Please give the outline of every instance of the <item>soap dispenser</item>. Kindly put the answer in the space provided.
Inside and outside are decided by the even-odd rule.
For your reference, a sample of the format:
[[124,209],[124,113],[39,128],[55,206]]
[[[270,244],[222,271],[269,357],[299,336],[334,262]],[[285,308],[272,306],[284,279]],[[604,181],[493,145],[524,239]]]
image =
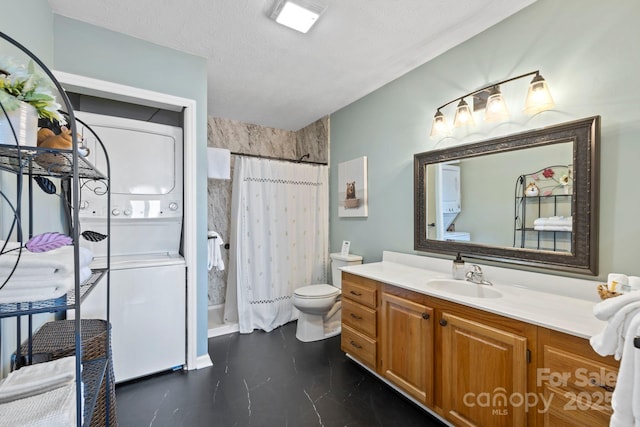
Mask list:
[[457,280],[461,280],[465,278],[465,263],[463,259],[461,257],[460,253],[458,253],[456,258],[454,259],[452,268],[452,272],[453,278]]

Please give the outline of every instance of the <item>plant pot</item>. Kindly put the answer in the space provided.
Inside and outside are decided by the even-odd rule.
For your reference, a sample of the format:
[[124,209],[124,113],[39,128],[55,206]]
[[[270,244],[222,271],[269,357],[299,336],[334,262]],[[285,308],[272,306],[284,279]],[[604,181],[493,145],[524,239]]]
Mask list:
[[[6,111],[6,117],[0,108],[0,144],[9,145],[18,145],[28,147],[35,147],[37,144],[38,118],[37,112],[35,108],[29,104],[19,101],[20,107],[11,111]],[[13,132],[9,123],[13,126]]]

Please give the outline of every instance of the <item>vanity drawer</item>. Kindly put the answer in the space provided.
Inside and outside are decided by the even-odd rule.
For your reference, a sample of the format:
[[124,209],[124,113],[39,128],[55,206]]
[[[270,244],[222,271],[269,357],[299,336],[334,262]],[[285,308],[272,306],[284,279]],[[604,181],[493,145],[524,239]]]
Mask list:
[[597,393],[612,392],[615,386],[617,377],[617,370],[607,365],[554,347],[546,346],[544,349],[544,366],[548,369],[549,376],[548,380],[563,388],[570,388],[579,392],[584,391],[588,393]]
[[374,339],[377,335],[377,321],[376,310],[369,308],[345,298],[342,301],[342,319],[343,323],[348,325]]
[[352,275],[348,273],[343,273],[342,280],[342,297],[350,299],[373,309],[377,308],[377,288],[378,290],[377,282],[364,278]]
[[360,361],[374,370],[376,369],[377,353],[377,343],[375,339],[370,338],[343,324],[341,335],[341,347],[344,352],[352,355]]
[[548,402],[548,406],[544,412],[543,419],[543,425],[551,427],[564,426],[573,426],[577,427],[590,426],[608,426],[612,412],[610,408],[606,407],[599,403],[600,397],[594,399],[588,395],[583,395],[554,387],[546,386],[544,390],[545,402]]

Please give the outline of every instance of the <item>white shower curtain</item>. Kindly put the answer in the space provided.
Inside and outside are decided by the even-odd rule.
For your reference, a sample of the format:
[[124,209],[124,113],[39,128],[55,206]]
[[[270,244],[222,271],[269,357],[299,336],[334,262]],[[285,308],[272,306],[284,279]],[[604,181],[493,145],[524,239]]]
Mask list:
[[230,243],[231,247],[225,309],[225,319],[234,320],[236,306],[240,333],[249,333],[256,329],[270,331],[297,318],[298,314],[291,301],[294,290],[299,287],[326,282],[328,259],[328,167],[238,156],[235,163],[232,202]]

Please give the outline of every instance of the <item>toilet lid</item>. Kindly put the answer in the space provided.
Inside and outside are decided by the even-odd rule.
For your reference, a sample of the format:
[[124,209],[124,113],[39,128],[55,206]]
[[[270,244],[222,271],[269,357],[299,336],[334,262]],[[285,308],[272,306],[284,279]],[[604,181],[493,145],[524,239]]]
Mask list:
[[334,296],[340,294],[340,289],[330,285],[326,284],[319,284],[315,285],[305,286],[295,290],[294,293],[297,296],[303,298],[324,298]]

